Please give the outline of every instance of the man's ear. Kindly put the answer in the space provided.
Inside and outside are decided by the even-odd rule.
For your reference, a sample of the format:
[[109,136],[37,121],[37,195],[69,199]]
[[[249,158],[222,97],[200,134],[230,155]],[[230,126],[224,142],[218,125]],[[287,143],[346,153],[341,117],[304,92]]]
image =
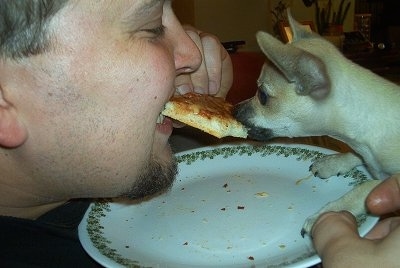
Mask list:
[[26,141],[28,134],[27,130],[25,126],[21,120],[21,116],[18,113],[17,109],[13,105],[13,104],[9,102],[4,98],[4,94],[3,89],[0,84],[0,146],[10,148],[18,147]]

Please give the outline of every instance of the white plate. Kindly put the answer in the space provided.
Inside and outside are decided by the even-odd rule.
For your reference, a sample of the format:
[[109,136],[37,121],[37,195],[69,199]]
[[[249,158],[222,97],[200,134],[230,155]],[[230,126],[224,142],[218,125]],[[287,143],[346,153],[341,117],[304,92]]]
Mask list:
[[[255,146],[245,144],[206,147],[177,154],[179,165],[179,174],[176,182],[170,192],[142,202],[98,202],[92,203],[79,227],[79,235],[82,245],[91,257],[106,267],[144,267],[272,267],[283,266],[306,267],[319,263],[320,259],[315,253],[309,237],[301,238],[300,231],[304,220],[327,202],[336,199],[356,185],[368,179],[369,175],[365,169],[356,169],[346,175],[323,180],[313,177],[308,170],[312,160],[333,151],[311,146],[274,144]],[[365,216],[360,226],[360,234],[365,234],[377,221],[376,217]]]

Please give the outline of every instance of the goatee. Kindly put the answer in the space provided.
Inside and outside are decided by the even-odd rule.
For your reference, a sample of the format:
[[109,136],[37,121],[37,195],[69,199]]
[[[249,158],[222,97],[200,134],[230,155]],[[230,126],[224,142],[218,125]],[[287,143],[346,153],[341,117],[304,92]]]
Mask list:
[[161,163],[155,160],[151,161],[148,167],[142,172],[141,176],[137,179],[135,183],[123,196],[132,199],[140,198],[152,195],[169,190],[172,186],[178,172],[177,162],[174,157],[171,162],[167,163]]

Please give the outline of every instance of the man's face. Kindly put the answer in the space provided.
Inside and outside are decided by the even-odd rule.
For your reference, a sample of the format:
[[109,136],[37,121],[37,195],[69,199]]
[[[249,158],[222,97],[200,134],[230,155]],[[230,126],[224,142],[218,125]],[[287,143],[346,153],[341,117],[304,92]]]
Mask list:
[[57,195],[64,195],[68,198],[79,197],[102,197],[123,195],[140,196],[169,186],[175,171],[168,139],[172,131],[172,123],[168,120],[156,123],[164,105],[175,92],[174,81],[176,76],[183,72],[196,69],[200,63],[201,58],[196,46],[186,34],[172,12],[169,1],[153,0],[83,1],[76,0],[71,2],[53,18],[49,27],[52,43],[48,51],[40,55],[31,57],[16,65],[14,74],[18,90],[15,94],[16,104],[29,133],[25,144],[19,149],[21,160],[34,179],[43,184],[40,180],[52,182],[47,186],[59,189]]

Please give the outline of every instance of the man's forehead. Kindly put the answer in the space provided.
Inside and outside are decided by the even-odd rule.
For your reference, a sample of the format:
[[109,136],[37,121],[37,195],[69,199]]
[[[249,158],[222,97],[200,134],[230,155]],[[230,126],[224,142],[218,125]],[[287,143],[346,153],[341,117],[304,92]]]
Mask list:
[[136,12],[147,12],[153,8],[161,4],[162,0],[139,0],[138,3],[138,5],[136,5]]
[[160,9],[165,1],[163,0],[132,0],[130,1],[131,5],[127,7],[125,4],[125,7],[120,6],[122,14],[124,14],[122,17],[122,21],[127,22],[129,26],[130,25],[134,22],[139,21],[143,18],[145,18],[150,14],[156,10]]

